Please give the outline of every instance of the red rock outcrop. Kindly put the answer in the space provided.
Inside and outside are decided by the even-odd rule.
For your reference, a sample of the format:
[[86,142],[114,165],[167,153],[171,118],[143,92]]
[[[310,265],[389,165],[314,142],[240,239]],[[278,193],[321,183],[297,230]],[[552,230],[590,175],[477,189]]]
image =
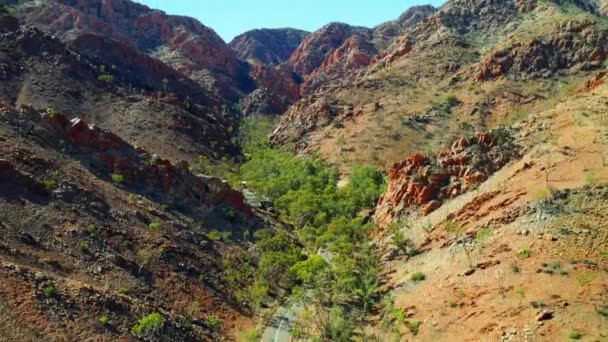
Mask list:
[[510,160],[518,155],[518,150],[508,137],[508,133],[504,130],[497,130],[489,133],[479,134],[471,138],[462,138],[454,142],[451,149],[441,152],[437,157],[432,157],[416,154],[399,163],[395,163],[389,171],[388,188],[385,194],[380,200],[375,213],[375,221],[382,225],[388,224],[397,218],[420,209],[423,215],[427,215],[440,207],[444,200],[455,197],[470,190],[486,180],[493,173],[501,168]]
[[561,26],[554,34],[544,39],[535,39],[526,43],[520,43],[505,49],[494,52],[485,58],[476,76],[478,81],[487,81],[501,76],[511,71],[521,73],[530,73],[548,71],[554,72],[558,70],[578,68],[587,69],[599,67],[608,56],[608,32],[599,30],[590,22],[579,22],[571,21]]
[[222,204],[230,206],[249,214],[252,210],[245,203],[244,196],[219,179],[210,177],[198,177],[189,170],[189,165],[185,162],[175,164],[147,153],[142,149],[137,149],[113,133],[88,124],[80,118],[70,119],[51,110],[41,113],[29,108],[25,108],[20,111],[2,109],[0,114],[6,121],[17,123],[25,117],[35,122],[46,123],[49,129],[46,131],[48,143],[61,140],[68,143],[64,148],[71,150],[81,156],[95,173],[104,178],[110,178],[111,174],[121,175],[120,183],[132,191],[184,210],[193,215],[203,215],[217,206]]
[[358,27],[353,27],[349,25],[340,23],[333,23],[323,27],[319,30],[308,35],[294,52],[286,63],[290,65],[295,73],[304,78],[313,73],[314,70],[323,65],[326,60],[333,52],[344,44],[346,40],[354,36],[361,36],[371,40],[371,30],[366,28]]

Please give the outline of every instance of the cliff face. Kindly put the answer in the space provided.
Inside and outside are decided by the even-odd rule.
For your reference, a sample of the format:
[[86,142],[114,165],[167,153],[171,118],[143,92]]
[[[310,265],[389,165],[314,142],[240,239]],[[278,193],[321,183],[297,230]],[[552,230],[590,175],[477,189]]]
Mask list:
[[237,52],[237,57],[243,60],[256,64],[261,64],[275,66],[287,60],[302,41],[310,32],[289,28],[282,29],[257,29],[246,32],[234,38],[228,45]]

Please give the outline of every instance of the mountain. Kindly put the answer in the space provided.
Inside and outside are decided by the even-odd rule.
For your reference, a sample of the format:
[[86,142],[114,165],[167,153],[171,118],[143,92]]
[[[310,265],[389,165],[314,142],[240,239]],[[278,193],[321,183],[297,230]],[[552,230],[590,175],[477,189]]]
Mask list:
[[608,181],[608,25],[605,0],[449,0],[439,7],[417,6],[373,28],[331,22],[311,34],[293,29],[263,29],[246,32],[227,45],[209,28],[191,18],[172,16],[126,0],[8,1],[0,9],[0,331],[7,340],[194,341],[360,341],[598,340],[607,339]]
[[50,1],[27,1],[19,3],[17,15],[25,23],[30,24],[58,37],[65,42],[73,41],[83,34],[96,33],[120,42],[145,53],[163,62],[192,79],[208,90],[226,98],[233,99],[250,90],[251,84],[247,77],[247,65],[239,60],[233,50],[211,29],[192,18],[169,15],[129,0],[113,0],[109,1],[93,0],[73,1],[54,0]]
[[258,29],[249,31],[235,37],[228,45],[237,52],[237,57],[242,60],[249,61],[256,64],[277,65],[287,60],[309,32],[290,28],[282,29]]

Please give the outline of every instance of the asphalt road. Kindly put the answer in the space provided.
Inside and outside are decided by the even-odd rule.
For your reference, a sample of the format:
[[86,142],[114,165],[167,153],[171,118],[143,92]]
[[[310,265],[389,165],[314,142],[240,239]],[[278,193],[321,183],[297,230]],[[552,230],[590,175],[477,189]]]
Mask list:
[[291,338],[290,334],[291,330],[297,319],[303,310],[302,304],[291,304],[287,303],[286,305],[278,309],[264,333],[261,342],[289,342]]

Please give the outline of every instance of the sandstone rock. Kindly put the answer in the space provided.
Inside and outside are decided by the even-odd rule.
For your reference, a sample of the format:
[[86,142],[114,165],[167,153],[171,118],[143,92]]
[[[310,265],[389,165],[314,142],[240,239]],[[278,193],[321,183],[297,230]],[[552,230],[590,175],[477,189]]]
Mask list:
[[457,139],[452,145],[450,149],[440,152],[436,157],[429,157],[419,154],[414,154],[401,162],[395,163],[389,171],[387,192],[380,200],[375,215],[375,220],[382,225],[390,223],[394,218],[407,212],[421,208],[423,214],[427,215],[440,207],[444,200],[457,196],[486,180],[492,173],[504,166],[506,162],[518,155],[518,148],[508,141],[504,141],[502,145],[498,145],[498,132],[478,134],[474,137]]

